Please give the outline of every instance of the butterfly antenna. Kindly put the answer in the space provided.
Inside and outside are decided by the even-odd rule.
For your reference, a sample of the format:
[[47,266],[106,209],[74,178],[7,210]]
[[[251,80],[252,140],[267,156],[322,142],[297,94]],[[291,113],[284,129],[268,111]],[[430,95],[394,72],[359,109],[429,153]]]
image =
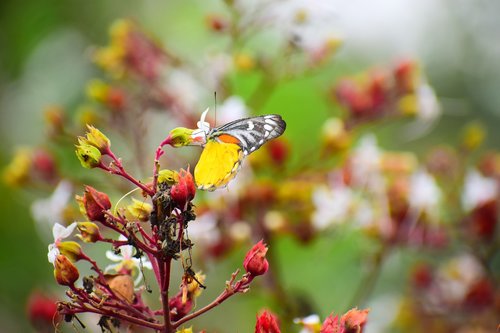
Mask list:
[[215,126],[213,127],[217,127],[217,95],[215,90],[214,92],[214,102],[215,118]]

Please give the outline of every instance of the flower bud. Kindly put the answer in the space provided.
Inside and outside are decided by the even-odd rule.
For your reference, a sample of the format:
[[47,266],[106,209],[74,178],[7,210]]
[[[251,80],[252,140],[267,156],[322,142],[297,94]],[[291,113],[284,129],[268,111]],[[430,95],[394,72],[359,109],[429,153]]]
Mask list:
[[63,255],[73,262],[75,262],[83,258],[83,253],[81,247],[77,242],[71,241],[63,241],[65,242],[61,242],[57,243],[57,247],[62,255]]
[[119,298],[128,302],[132,304],[135,298],[134,286],[134,282],[131,276],[127,274],[117,274],[115,275],[111,274],[107,274],[105,277],[108,284],[111,289]]
[[60,319],[57,312],[57,300],[52,297],[42,293],[39,291],[33,291],[28,300],[26,308],[28,317],[30,322],[37,332],[48,332],[53,330],[53,326],[54,322],[58,322]]
[[169,135],[170,141],[169,140],[170,145],[176,148],[188,145],[192,143],[192,138],[193,130],[191,129],[186,128],[182,127],[179,127],[172,130],[171,131]]
[[247,254],[244,260],[243,266],[247,272],[254,276],[262,275],[266,273],[269,267],[269,263],[265,257],[268,249],[262,240],[255,244],[252,248]]
[[90,125],[87,125],[88,131],[86,135],[86,139],[87,143],[97,148],[102,154],[106,154],[108,152],[111,145],[110,140],[100,131],[94,127]]
[[13,187],[22,185],[30,180],[30,171],[32,163],[31,160],[31,150],[26,148],[21,148],[16,150],[15,154],[10,162],[3,171],[3,181],[8,185]]
[[182,291],[175,296],[169,299],[169,307],[171,311],[171,320],[176,321],[184,317],[192,310],[194,305],[194,301],[191,299],[187,299],[183,303],[183,296]]
[[95,223],[89,222],[79,222],[78,224],[77,222],[77,227],[80,232],[80,234],[76,236],[81,239],[83,241],[87,243],[94,243],[98,241],[103,239],[102,235],[100,233],[99,228]]
[[178,176],[178,180],[177,184],[173,185],[171,189],[171,197],[174,202],[180,207],[184,207],[189,201],[193,200],[196,192],[196,187],[194,183],[193,177],[189,170],[185,170],[181,169]]
[[344,325],[346,333],[354,332],[359,333],[363,332],[363,328],[367,321],[367,317],[370,309],[359,310],[356,308],[350,310],[341,317],[341,323]]
[[475,122],[469,124],[464,128],[462,138],[462,147],[468,151],[472,151],[476,149],[484,142],[486,135],[486,131],[482,124]]
[[266,310],[264,310],[257,318],[256,326],[255,329],[255,333],[281,333],[280,329],[278,325],[278,321],[276,316],[270,312]]
[[111,209],[111,203],[108,196],[104,193],[98,191],[92,187],[86,186],[83,198],[83,202],[85,209],[87,215],[91,221],[105,221],[105,216],[104,211]]
[[164,169],[159,171],[158,178],[158,182],[161,183],[166,183],[169,185],[173,185],[177,183],[179,178],[178,172],[177,172],[173,170],[166,169]]
[[66,257],[63,255],[58,255],[54,262],[54,275],[56,280],[58,284],[66,286],[73,286],[75,282],[79,277],[79,272],[75,265]]
[[190,328],[183,328],[180,330],[175,332],[178,333],[193,333],[192,327],[188,327]]
[[95,147],[85,142],[83,138],[79,138],[79,143],[76,147],[76,154],[82,166],[89,169],[99,166],[101,158],[101,152]]
[[333,317],[333,313],[326,318],[321,327],[320,332],[321,333],[332,333],[343,332],[339,328],[339,323],[338,316]]
[[127,206],[126,208],[128,211],[132,216],[140,221],[145,222],[149,220],[150,215],[152,211],[152,205],[143,201],[137,200],[133,198],[132,199],[133,203],[132,204]]

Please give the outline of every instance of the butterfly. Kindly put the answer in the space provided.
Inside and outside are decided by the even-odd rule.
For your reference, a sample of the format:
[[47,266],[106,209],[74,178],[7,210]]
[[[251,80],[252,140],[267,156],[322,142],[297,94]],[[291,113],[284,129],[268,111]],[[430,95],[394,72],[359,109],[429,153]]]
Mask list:
[[195,183],[199,189],[211,191],[224,187],[235,177],[241,166],[243,158],[260,148],[263,144],[272,139],[279,137],[285,130],[286,124],[280,115],[273,114],[240,119],[233,121],[219,127],[209,129],[208,123],[204,122],[205,111],[198,126],[205,134],[205,143],[204,148],[194,171]]

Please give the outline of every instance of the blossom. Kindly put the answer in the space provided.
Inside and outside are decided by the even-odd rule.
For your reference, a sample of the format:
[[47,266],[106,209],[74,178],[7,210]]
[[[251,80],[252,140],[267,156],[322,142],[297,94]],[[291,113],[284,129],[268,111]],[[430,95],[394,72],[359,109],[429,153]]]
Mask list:
[[[134,247],[130,245],[124,245],[120,247],[120,254],[116,254],[112,251],[106,251],[106,257],[112,261],[117,262],[117,264],[113,264],[109,265],[105,268],[105,272],[110,272],[108,271],[113,270],[119,273],[124,273],[131,274],[135,270],[140,271],[142,267],[152,270],[152,265],[148,258],[144,257],[140,259],[134,256]],[[136,281],[133,283],[136,285],[140,282],[141,276],[139,273]],[[119,240],[123,241],[127,240],[125,236],[120,235]]]
[[83,198],[83,203],[87,215],[91,221],[101,221],[105,220],[105,211],[111,209],[111,203],[106,193],[97,191],[97,190],[90,186],[85,186],[85,190]]
[[288,0],[276,2],[270,1],[251,1],[239,0],[236,5],[243,16],[241,22],[242,27],[253,26],[277,34],[283,41],[282,45],[286,45],[292,42],[297,47],[311,54],[322,48],[332,40],[338,40],[338,35],[332,23],[336,17],[335,4],[331,2],[318,0]]
[[266,310],[264,310],[257,318],[256,326],[255,329],[255,333],[281,333],[280,329],[278,325],[278,320],[276,316],[272,313]]
[[442,194],[440,189],[437,185],[435,179],[428,173],[424,170],[419,170],[412,175],[410,179],[409,200],[410,206],[417,211],[426,212],[430,216],[435,216],[438,211],[437,207],[441,200]]
[[54,264],[54,275],[56,280],[58,284],[66,286],[73,286],[75,281],[79,278],[79,272],[75,265],[65,256],[60,254],[55,257]]
[[381,182],[380,171],[381,159],[382,153],[377,145],[377,141],[375,136],[371,134],[367,134],[360,139],[358,144],[353,153],[350,161],[352,172],[353,183],[359,186],[367,186],[371,189],[380,189]]
[[269,267],[269,263],[265,257],[268,249],[266,245],[263,243],[263,239],[256,244],[250,250],[246,255],[243,265],[247,272],[254,276],[258,276],[266,273]]
[[217,119],[220,124],[222,124],[238,119],[249,117],[249,110],[243,99],[238,96],[234,95],[229,97],[218,107],[217,112]]
[[469,170],[466,175],[462,195],[462,204],[463,208],[467,211],[473,210],[480,205],[492,200],[496,199],[498,192],[498,188],[496,180],[492,178],[484,177],[476,170]]
[[318,332],[321,326],[320,318],[317,314],[313,314],[303,318],[294,318],[293,322],[302,326],[304,328],[299,332],[302,333],[314,333]]
[[189,170],[183,170],[182,168],[178,174],[178,180],[176,184],[172,185],[171,192],[171,197],[174,203],[175,203],[180,207],[185,207],[187,203],[193,199],[195,195],[196,191],[196,187],[194,183],[193,177]]
[[77,225],[75,222],[69,225],[70,226],[65,227],[58,223],[54,223],[53,230],[54,243],[48,245],[48,261],[53,264],[54,264],[56,257],[60,255],[60,251],[59,247],[62,240],[68,237],[72,234]]
[[324,186],[320,186],[313,190],[312,199],[315,209],[311,219],[313,225],[316,229],[320,230],[324,229],[333,223],[341,223],[345,221],[349,214],[353,199],[353,195],[352,190],[340,181],[336,181],[334,186],[331,188]]
[[54,221],[64,221],[64,212],[71,198],[73,188],[71,183],[66,180],[61,180],[51,195],[47,198],[35,200],[31,206],[31,214],[38,226],[41,233],[46,234],[45,230],[42,230],[44,225],[52,225]]

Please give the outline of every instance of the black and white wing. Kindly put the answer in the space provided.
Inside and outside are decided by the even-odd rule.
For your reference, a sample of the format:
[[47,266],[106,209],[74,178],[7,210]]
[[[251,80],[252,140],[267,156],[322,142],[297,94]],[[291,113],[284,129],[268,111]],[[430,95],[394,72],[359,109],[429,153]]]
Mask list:
[[239,141],[239,145],[242,149],[245,156],[257,150],[267,141],[278,137],[283,134],[286,128],[286,124],[280,115],[272,114],[262,116],[239,119],[213,129],[209,135],[210,138],[217,139],[217,137],[224,134],[229,135],[235,138]]

